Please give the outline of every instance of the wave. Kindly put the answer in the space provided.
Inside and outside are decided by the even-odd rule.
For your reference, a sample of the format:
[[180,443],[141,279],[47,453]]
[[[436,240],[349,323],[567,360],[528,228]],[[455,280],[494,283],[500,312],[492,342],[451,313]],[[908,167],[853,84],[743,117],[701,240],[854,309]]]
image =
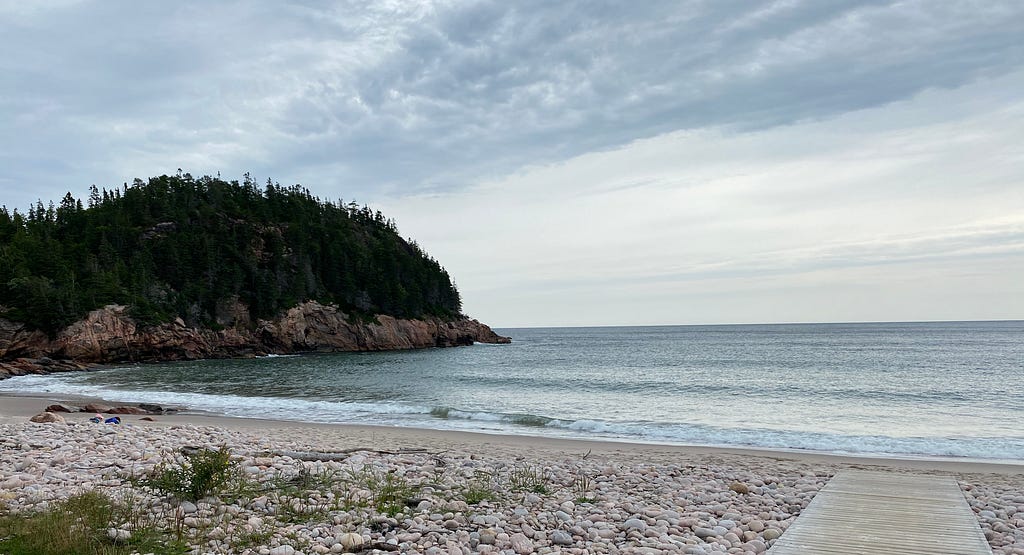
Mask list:
[[635,376],[624,374],[608,377],[581,376],[511,375],[482,375],[474,373],[449,378],[471,387],[525,391],[547,391],[561,389],[568,389],[579,392],[651,395],[699,396],[703,398],[710,396],[725,398],[753,398],[776,399],[803,396],[817,397],[826,396],[847,400],[858,399],[868,401],[909,404],[924,402],[963,403],[970,402],[984,396],[982,392],[947,389],[932,391],[883,389],[864,387],[845,387],[840,384],[827,384],[815,381],[804,384],[794,383],[759,384],[754,391],[742,379],[732,383],[711,383],[701,378],[651,379],[638,380]]
[[568,419],[536,414],[500,412],[394,401],[328,401],[303,398],[273,397],[246,397],[234,395],[107,387],[87,383],[88,373],[42,376],[23,376],[0,381],[0,391],[15,393],[44,393],[102,398],[114,402],[178,405],[194,411],[207,411],[228,416],[328,423],[375,424],[580,438],[597,438],[674,444],[804,450],[863,455],[899,456],[925,456],[1017,460],[1024,459],[1024,437],[899,437],[764,429],[751,427],[733,428],[690,423],[631,420],[616,421],[593,418]]
[[445,420],[450,419],[473,420],[489,422],[502,422],[515,425],[529,427],[545,427],[557,421],[557,419],[539,415],[516,413],[509,414],[480,411],[469,411],[461,410],[450,407],[434,407],[428,412],[432,417]]

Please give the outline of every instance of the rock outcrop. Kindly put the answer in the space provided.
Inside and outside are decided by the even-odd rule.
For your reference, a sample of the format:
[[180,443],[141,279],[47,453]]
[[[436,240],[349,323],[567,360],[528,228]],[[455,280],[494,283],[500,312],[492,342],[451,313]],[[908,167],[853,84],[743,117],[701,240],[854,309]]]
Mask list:
[[434,318],[412,320],[380,315],[368,323],[355,319],[335,307],[311,301],[294,307],[272,320],[251,320],[245,307],[236,302],[223,310],[222,329],[191,327],[181,320],[154,326],[141,326],[132,319],[127,308],[119,305],[111,305],[91,312],[83,319],[65,328],[52,340],[41,332],[28,330],[20,324],[0,318],[0,379],[15,375],[84,369],[90,365],[108,363],[225,358],[305,352],[360,351],[396,350],[469,345],[474,342],[493,343],[509,343],[509,339],[496,334],[486,325],[468,318],[451,321]]
[[27,329],[23,324],[0,318],[0,361],[21,358],[39,358],[45,356],[49,349],[49,340],[44,332]]

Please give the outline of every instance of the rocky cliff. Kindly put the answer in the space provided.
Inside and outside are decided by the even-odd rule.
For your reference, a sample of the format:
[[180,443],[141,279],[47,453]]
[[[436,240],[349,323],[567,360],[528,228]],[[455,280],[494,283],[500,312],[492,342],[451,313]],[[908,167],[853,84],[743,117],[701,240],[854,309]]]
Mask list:
[[491,343],[509,343],[509,338],[499,336],[486,325],[472,319],[446,321],[436,318],[410,320],[381,315],[371,322],[360,322],[334,307],[306,301],[271,320],[258,320],[252,323],[244,306],[236,302],[218,313],[218,329],[191,327],[181,320],[156,326],[141,326],[132,319],[124,306],[112,305],[90,312],[86,318],[70,325],[52,338],[41,332],[29,330],[22,324],[0,319],[0,379],[15,375],[82,369],[94,364],[240,357],[305,352],[370,351],[470,345],[474,342]]

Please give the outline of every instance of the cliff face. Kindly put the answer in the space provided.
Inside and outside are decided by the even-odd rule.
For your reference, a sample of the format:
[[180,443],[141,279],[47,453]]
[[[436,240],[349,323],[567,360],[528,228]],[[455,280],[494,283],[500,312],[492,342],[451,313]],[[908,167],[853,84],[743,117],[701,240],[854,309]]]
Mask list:
[[283,313],[273,320],[259,320],[252,325],[244,306],[236,303],[222,312],[219,330],[189,327],[181,320],[157,326],[140,327],[128,314],[126,306],[112,305],[90,312],[86,318],[70,325],[51,340],[41,332],[28,330],[21,324],[0,319],[0,379],[15,375],[79,369],[89,364],[135,361],[140,362],[237,357],[304,352],[370,351],[470,345],[474,342],[493,343],[509,343],[509,339],[496,334],[486,325],[470,318],[448,322],[435,318],[410,320],[381,315],[372,323],[350,322],[348,315],[334,307],[307,301]]

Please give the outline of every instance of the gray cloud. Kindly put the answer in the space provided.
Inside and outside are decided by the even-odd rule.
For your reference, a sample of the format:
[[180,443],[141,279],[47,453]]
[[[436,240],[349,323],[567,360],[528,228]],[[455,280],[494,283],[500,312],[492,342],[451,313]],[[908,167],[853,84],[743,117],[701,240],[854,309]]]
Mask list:
[[326,9],[321,3],[81,2],[31,9],[0,5],[0,118],[7,123],[0,139],[0,183],[6,203],[22,206],[36,197],[55,198],[68,189],[81,192],[92,182],[104,185],[183,167],[194,172],[252,173],[307,184],[323,195],[374,199],[377,195],[458,188],[532,164],[550,162],[675,130],[727,126],[740,133],[882,105],[934,88],[951,88],[1021,67],[1024,54],[1018,31],[1024,26],[1024,7],[1015,2],[780,2],[761,4],[709,0],[688,2],[599,3],[588,2],[344,3]]

